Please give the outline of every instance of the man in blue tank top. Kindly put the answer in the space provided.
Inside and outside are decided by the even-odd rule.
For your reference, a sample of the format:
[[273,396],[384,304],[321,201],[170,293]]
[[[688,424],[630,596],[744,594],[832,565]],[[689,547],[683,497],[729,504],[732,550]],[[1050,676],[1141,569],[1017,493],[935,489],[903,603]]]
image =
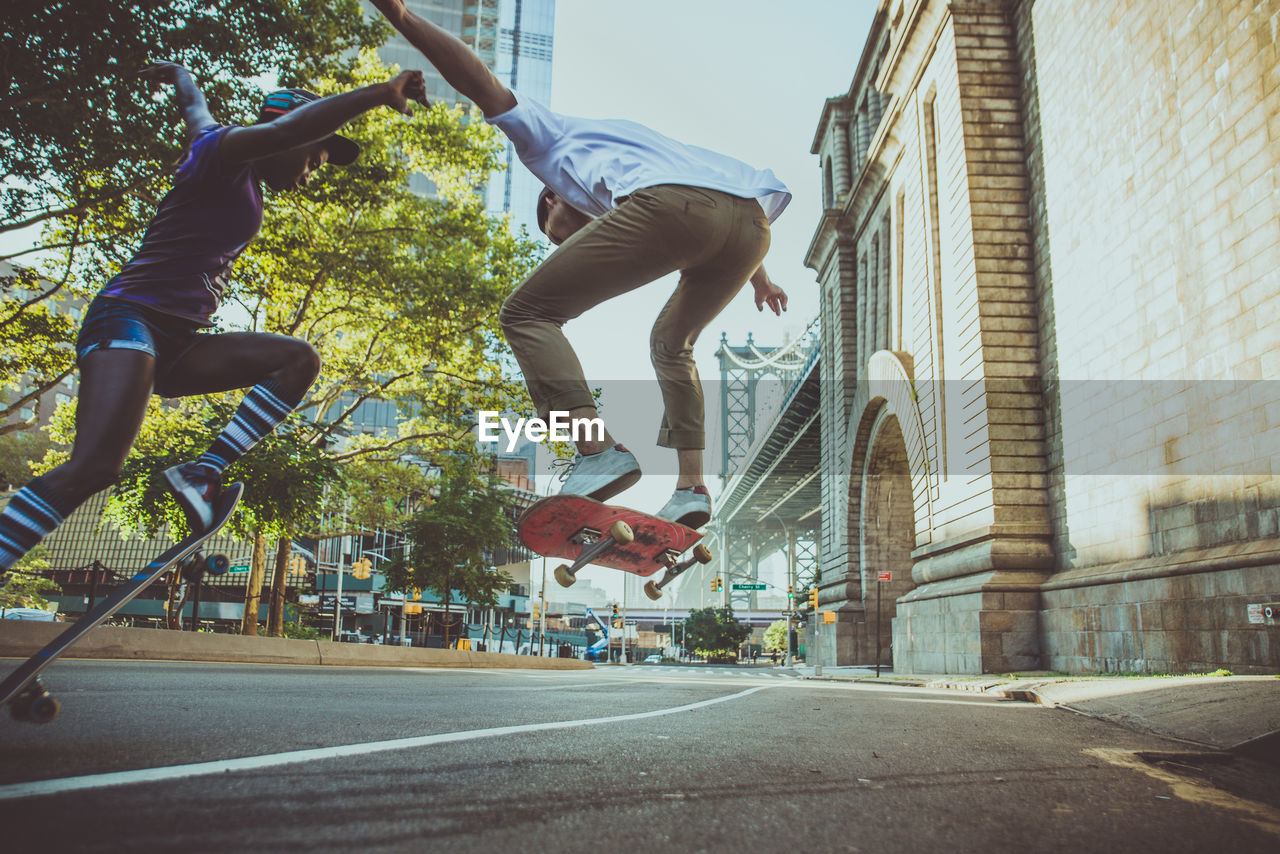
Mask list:
[[345,166],[357,159],[358,145],[335,132],[350,120],[383,105],[408,114],[411,100],[427,103],[421,72],[407,71],[388,81],[326,98],[301,89],[282,90],[267,96],[255,125],[242,126],[217,124],[186,68],[165,62],[144,71],[153,80],[173,84],[186,128],[189,150],[134,256],[88,306],[77,341],[77,361],[81,374],[74,447],[68,461],[35,479],[16,494],[0,516],[0,571],[7,570],[85,500],[115,482],[142,423],[151,393],[177,397],[251,388],[227,426],[200,458],[164,473],[194,533],[208,527],[225,468],[276,427],[298,405],[319,372],[319,356],[309,343],[281,335],[245,332],[214,334],[204,332],[222,297],[232,264],[260,229],[263,213],[262,183],[275,192],[301,188],[324,163]]

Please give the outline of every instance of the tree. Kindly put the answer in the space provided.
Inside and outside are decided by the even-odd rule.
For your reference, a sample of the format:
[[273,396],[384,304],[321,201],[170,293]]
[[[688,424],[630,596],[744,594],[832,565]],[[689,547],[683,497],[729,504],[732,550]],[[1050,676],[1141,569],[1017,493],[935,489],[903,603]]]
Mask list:
[[714,608],[709,607],[691,611],[685,625],[686,646],[695,650],[697,654],[705,656],[710,661],[735,661],[740,644],[751,634],[750,628],[736,621],[731,607]]
[[0,588],[0,607],[9,608],[33,608],[47,611],[49,603],[44,594],[61,592],[61,588],[53,581],[44,577],[42,573],[50,569],[50,563],[44,556],[43,547],[38,547],[18,561],[5,575],[3,584]]
[[357,0],[181,0],[167,3],[108,0],[8,0],[0,43],[0,175],[0,234],[29,230],[40,234],[26,249],[0,256],[0,262],[38,258],[40,270],[0,267],[0,434],[30,424],[13,422],[12,416],[61,381],[73,368],[71,348],[76,325],[57,309],[72,291],[84,297],[97,290],[131,253],[183,153],[181,120],[168,95],[158,95],[136,77],[139,70],[160,59],[180,62],[191,69],[207,95],[215,116],[252,122],[262,95],[257,80],[274,70],[287,85],[322,75],[343,78],[355,62],[357,49],[381,44],[391,30],[380,20],[365,20]]
[[7,433],[0,435],[0,486],[20,487],[32,478],[32,465],[42,458],[50,448],[51,444],[46,432],[28,429]]
[[769,625],[766,629],[763,636],[763,647],[767,650],[787,651],[788,646],[788,624],[786,620],[777,620]]
[[277,69],[282,80],[300,80],[345,71],[356,48],[381,44],[390,31],[381,21],[365,20],[357,0],[179,0],[164,3],[112,0],[8,0],[0,57],[0,171],[8,177],[0,189],[0,233],[55,220],[73,220],[86,211],[150,187],[175,159],[168,140],[180,139],[179,118],[167,97],[157,97],[136,79],[137,72],[160,59],[188,66],[204,88],[215,115],[251,115],[261,95],[253,79]]
[[474,459],[460,454],[444,464],[433,500],[409,522],[404,532],[411,542],[407,556],[384,566],[387,591],[405,592],[415,589],[431,591],[442,598],[445,606],[445,646],[449,645],[450,606],[455,591],[463,601],[491,607],[497,605],[497,595],[509,588],[514,580],[506,573],[493,569],[488,562],[488,553],[509,544],[513,533],[509,515],[511,495],[494,476],[480,476]]
[[[437,105],[407,120],[386,110],[368,113],[343,130],[363,147],[362,157],[351,168],[322,170],[304,191],[279,195],[268,203],[262,232],[238,263],[228,294],[234,304],[223,327],[274,332],[309,340],[321,354],[323,370],[302,411],[226,472],[226,480],[245,480],[246,496],[230,527],[235,534],[255,537],[255,560],[245,606],[256,615],[258,589],[265,574],[265,537],[277,537],[277,566],[293,534],[303,526],[314,533],[314,519],[343,519],[347,485],[364,483],[367,496],[387,482],[386,467],[408,459],[432,461],[473,445],[474,410],[510,408],[527,399],[522,388],[503,372],[505,347],[496,323],[502,299],[536,263],[537,245],[511,235],[505,221],[487,216],[472,188],[483,183],[498,161],[492,128]],[[110,513],[125,527],[154,533],[166,520],[182,531],[181,513],[167,496],[160,474],[165,467],[201,451],[230,416],[240,393],[163,404],[154,400],[123,478],[110,501]],[[365,51],[347,78],[352,86],[388,78],[392,72]],[[388,428],[371,434],[352,427],[361,406],[385,409]],[[426,199],[409,190],[410,176],[422,171],[440,188],[440,198]],[[337,76],[308,81],[321,94],[344,88]],[[108,231],[116,227],[100,213],[90,213],[88,228]],[[61,439],[70,441],[70,407],[63,407]],[[409,513],[380,500],[385,517]]]

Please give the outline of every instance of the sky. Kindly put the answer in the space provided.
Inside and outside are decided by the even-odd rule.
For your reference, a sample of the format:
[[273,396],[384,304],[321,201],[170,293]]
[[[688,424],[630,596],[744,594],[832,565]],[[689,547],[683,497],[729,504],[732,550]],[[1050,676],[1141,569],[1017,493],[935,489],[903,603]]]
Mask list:
[[[791,306],[782,318],[756,312],[749,287],[706,329],[694,352],[704,384],[719,380],[719,364],[714,354],[723,331],[731,344],[744,344],[749,331],[759,346],[775,346],[798,336],[818,313],[816,274],[802,263],[821,214],[820,167],[810,149],[825,100],[848,91],[875,11],[873,0],[572,0],[557,0],[551,109],[573,116],[632,119],[681,141],[732,155],[758,168],[771,168],[793,193],[791,205],[773,225],[771,249],[764,263],[772,279],[787,291]],[[592,383],[631,379],[653,385],[647,339],[652,322],[676,285],[673,275],[599,306],[564,328]],[[610,502],[652,512],[664,504],[674,487],[674,452],[654,447],[660,411],[646,419],[629,410],[615,424],[607,392],[602,412],[611,432],[639,457],[648,477]],[[623,573],[592,568],[592,583],[620,596]],[[713,496],[719,490],[719,460],[708,458],[704,464]],[[627,591],[628,602],[645,601],[636,582]],[[718,422],[709,417],[708,432],[719,431]],[[709,405],[719,386],[708,386]]]

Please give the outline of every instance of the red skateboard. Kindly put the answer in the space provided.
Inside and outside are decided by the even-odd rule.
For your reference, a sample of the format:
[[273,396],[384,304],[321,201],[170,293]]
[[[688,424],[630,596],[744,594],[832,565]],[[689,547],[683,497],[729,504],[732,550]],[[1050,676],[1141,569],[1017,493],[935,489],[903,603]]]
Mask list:
[[[558,566],[554,574],[557,582],[566,588],[574,583],[578,571],[588,564],[617,569],[645,577],[665,568],[664,576],[658,581],[650,580],[644,585],[645,595],[654,600],[661,598],[661,589],[695,563],[708,563],[712,558],[711,552],[700,542],[703,534],[681,524],[622,507],[610,506],[585,496],[559,495],[540,500],[523,512],[516,525],[523,544],[538,555],[572,560],[574,564]],[[692,546],[693,555],[682,562],[678,558]]]

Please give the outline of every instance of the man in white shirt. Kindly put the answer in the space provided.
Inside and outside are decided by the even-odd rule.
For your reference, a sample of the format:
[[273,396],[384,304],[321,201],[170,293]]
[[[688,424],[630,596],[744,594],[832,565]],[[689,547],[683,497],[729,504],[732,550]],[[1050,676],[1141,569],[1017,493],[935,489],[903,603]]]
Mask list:
[[[511,139],[523,164],[547,186],[538,200],[538,225],[557,248],[505,302],[499,320],[523,372],[532,399],[544,420],[550,411],[567,411],[571,419],[599,418],[580,364],[561,329],[562,324],[604,301],[679,270],[680,284],[659,314],[651,334],[651,354],[666,408],[657,444],[677,451],[679,474],[673,499],[657,514],[697,528],[709,521],[712,506],[703,480],[704,406],[692,349],[699,334],[749,280],[754,285],[756,308],[784,312],[788,299],[761,265],[769,244],[769,226],[791,200],[789,190],[768,170],[758,170],[725,155],[677,142],[635,122],[564,117],[508,89],[466,45],[451,34],[407,10],[403,0],[372,0],[374,6],[435,66],[442,76]],[[635,458],[606,432],[602,441],[582,440],[562,492],[605,500],[634,484],[642,474]]]

